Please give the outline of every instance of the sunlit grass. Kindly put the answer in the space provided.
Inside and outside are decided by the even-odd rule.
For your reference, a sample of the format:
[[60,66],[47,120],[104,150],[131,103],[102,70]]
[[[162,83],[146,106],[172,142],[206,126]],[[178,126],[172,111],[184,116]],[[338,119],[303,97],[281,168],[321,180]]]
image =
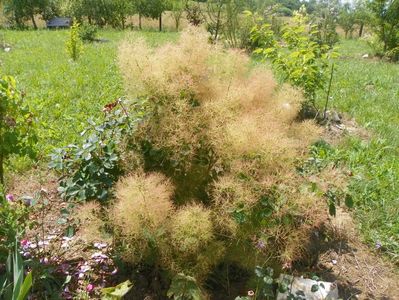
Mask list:
[[371,245],[381,242],[386,251],[397,261],[399,261],[399,75],[399,64],[395,64],[372,59],[361,59],[362,55],[369,52],[366,44],[361,41],[350,40],[340,43],[342,58],[336,61],[337,69],[332,89],[332,107],[353,116],[360,125],[368,129],[372,133],[371,141],[362,141],[358,139],[348,139],[340,148],[340,155],[348,164],[354,172],[351,188],[357,203],[356,215],[365,238]]
[[[39,149],[40,154],[47,154],[52,149],[75,141],[79,136],[79,132],[86,126],[88,117],[97,118],[102,114],[101,110],[104,104],[108,103],[124,95],[123,83],[116,62],[116,54],[119,41],[130,32],[112,31],[99,31],[99,37],[107,40],[106,42],[85,44],[83,54],[77,62],[71,61],[65,49],[65,43],[68,37],[69,30],[54,31],[41,30],[37,31],[1,31],[0,34],[6,43],[11,44],[11,52],[0,51],[1,73],[16,77],[19,88],[25,91],[27,100],[39,121],[37,125],[40,140]],[[141,32],[132,34],[144,36],[153,46],[174,39],[177,35],[176,33]]]

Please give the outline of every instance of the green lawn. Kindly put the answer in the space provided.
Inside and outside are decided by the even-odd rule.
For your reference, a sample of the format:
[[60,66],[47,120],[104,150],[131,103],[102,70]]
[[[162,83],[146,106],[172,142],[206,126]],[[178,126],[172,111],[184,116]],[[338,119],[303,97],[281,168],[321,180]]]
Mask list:
[[369,130],[373,134],[369,142],[356,139],[348,139],[335,154],[335,159],[344,160],[354,172],[354,178],[351,182],[351,189],[357,204],[356,215],[361,229],[367,241],[373,245],[380,242],[385,250],[393,257],[395,261],[399,262],[399,64],[395,64],[371,59],[362,59],[361,56],[369,51],[366,44],[362,41],[349,40],[341,42],[340,51],[344,57],[337,61],[337,70],[332,88],[332,106],[339,111],[346,112],[355,118],[358,123]]
[[38,129],[40,141],[39,149],[41,154],[46,155],[55,147],[63,146],[76,140],[79,133],[86,126],[88,117],[96,118],[100,116],[103,105],[112,101],[124,95],[123,84],[118,68],[116,58],[118,43],[127,33],[145,37],[153,45],[177,38],[177,33],[163,33],[153,32],[133,33],[117,31],[100,31],[98,36],[107,40],[109,42],[85,44],[83,56],[76,62],[71,61],[65,49],[65,43],[68,38],[69,31],[54,31],[40,30],[38,31],[0,31],[0,35],[6,43],[11,44],[13,49],[9,52],[0,51],[1,73],[16,77],[19,87],[26,92],[26,100],[30,105],[39,120]]

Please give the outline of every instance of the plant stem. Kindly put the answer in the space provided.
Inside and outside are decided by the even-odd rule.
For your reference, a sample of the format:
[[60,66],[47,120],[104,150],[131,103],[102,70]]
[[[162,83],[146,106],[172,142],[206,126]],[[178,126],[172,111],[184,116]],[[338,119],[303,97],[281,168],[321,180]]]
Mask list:
[[324,110],[323,116],[324,120],[326,118],[326,114],[329,102],[331,87],[333,78],[334,70],[335,63],[332,63],[331,70],[330,78],[329,83],[327,94]]

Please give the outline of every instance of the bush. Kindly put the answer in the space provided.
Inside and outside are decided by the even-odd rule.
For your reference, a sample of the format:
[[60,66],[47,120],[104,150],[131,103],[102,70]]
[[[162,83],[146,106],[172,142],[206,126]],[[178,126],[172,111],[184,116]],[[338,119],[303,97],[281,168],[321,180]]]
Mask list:
[[0,80],[0,184],[4,184],[4,165],[7,159],[12,155],[28,156],[33,157],[35,153],[34,150],[34,146],[37,141],[37,137],[34,129],[35,123],[35,119],[33,113],[30,112],[28,107],[24,101],[23,94],[17,88],[15,79],[10,76],[3,76]]
[[[132,95],[147,98],[147,117],[136,130],[130,132],[124,153],[128,158],[132,150],[143,158],[141,169],[146,175],[138,175],[118,185],[117,192],[129,186],[136,190],[138,185],[146,187],[143,193],[131,198],[119,196],[110,219],[121,235],[117,237],[118,242],[131,249],[130,253],[148,253],[148,236],[154,245],[152,255],[158,255],[156,261],[173,276],[180,273],[192,276],[201,284],[216,265],[223,262],[232,262],[251,269],[255,266],[254,257],[261,259],[272,255],[284,262],[296,261],[305,253],[306,243],[311,231],[328,217],[325,207],[319,205],[320,197],[301,187],[306,184],[306,180],[295,172],[296,163],[306,154],[308,145],[319,136],[320,129],[311,121],[299,122],[298,116],[303,100],[301,92],[286,85],[278,86],[270,70],[262,66],[251,68],[248,56],[238,51],[226,50],[215,44],[209,44],[207,33],[200,29],[190,28],[183,32],[178,44],[168,44],[153,50],[143,41],[125,41],[120,46],[119,59],[128,92]],[[141,231],[145,228],[148,235],[144,238]],[[261,239],[265,247],[256,246]],[[136,255],[135,264],[141,260]],[[129,158],[123,161],[129,165]]]
[[96,123],[91,119],[89,119],[89,125],[80,135],[85,138],[80,145],[71,144],[66,147],[55,150],[51,157],[51,161],[49,167],[54,169],[63,173],[63,178],[60,183],[59,191],[64,198],[69,199],[77,199],[81,201],[94,199],[105,200],[109,198],[109,190],[122,172],[120,165],[120,158],[118,146],[125,131],[139,121],[141,113],[139,108],[137,112],[139,114],[130,119],[128,112],[121,99],[104,106],[104,118],[102,122]]
[[79,36],[82,41],[87,42],[92,42],[96,40],[97,31],[97,27],[93,25],[87,24],[83,24],[83,25],[79,27]]

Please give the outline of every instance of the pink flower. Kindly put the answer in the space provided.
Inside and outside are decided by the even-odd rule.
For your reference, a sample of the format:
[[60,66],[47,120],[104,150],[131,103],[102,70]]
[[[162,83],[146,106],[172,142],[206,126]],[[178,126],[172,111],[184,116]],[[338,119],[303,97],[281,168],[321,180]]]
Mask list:
[[86,288],[86,291],[90,293],[91,292],[93,291],[94,287],[94,285],[92,284],[88,284]]
[[255,294],[253,290],[249,290],[248,292],[248,296],[251,297],[253,297]]
[[7,194],[6,196],[6,200],[9,202],[14,202],[15,199],[13,195],[11,194]]
[[29,242],[27,239],[24,239],[20,241],[21,246],[24,247],[28,246]]

